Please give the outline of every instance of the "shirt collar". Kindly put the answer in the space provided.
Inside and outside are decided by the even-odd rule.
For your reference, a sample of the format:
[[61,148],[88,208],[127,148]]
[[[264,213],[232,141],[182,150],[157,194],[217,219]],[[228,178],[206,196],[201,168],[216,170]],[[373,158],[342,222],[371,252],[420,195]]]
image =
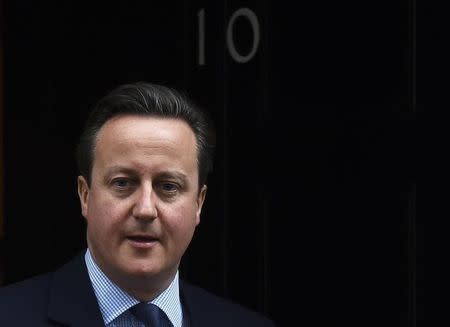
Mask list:
[[[88,272],[95,294],[97,298],[102,316],[106,325],[108,324],[134,305],[141,302],[121,289],[105,275],[95,262],[88,248],[85,255],[85,260]],[[179,275],[177,270],[175,277],[169,286],[159,295],[150,302],[161,308],[166,314],[174,326],[181,326],[183,317],[179,293]]]

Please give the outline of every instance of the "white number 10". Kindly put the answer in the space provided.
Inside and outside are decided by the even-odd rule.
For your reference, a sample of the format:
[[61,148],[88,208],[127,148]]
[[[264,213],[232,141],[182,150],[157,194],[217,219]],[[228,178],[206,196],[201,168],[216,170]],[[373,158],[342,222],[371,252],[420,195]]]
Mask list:
[[[258,19],[255,13],[248,8],[240,8],[233,13],[227,25],[226,34],[226,42],[227,48],[232,58],[239,63],[245,63],[251,60],[255,55],[259,46],[260,36],[260,29]],[[247,54],[240,54],[236,49],[233,36],[234,36],[234,25],[237,18],[241,17],[241,16],[247,19],[250,23],[252,28],[253,38],[252,46],[250,52]],[[198,11],[198,65],[205,65],[206,61],[205,56],[205,11],[203,8]]]

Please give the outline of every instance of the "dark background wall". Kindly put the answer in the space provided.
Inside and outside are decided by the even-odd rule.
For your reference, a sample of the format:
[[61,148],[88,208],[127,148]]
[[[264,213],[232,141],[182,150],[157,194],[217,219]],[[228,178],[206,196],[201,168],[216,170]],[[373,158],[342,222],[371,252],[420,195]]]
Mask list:
[[4,239],[2,243],[5,285],[57,267],[85,247],[84,228],[76,192],[76,167],[72,152],[88,110],[101,95],[118,84],[139,79],[184,89],[200,104],[208,109],[216,120],[219,139],[215,170],[209,181],[209,191],[202,222],[183,263],[182,272],[186,279],[272,317],[281,326],[416,326],[416,248],[414,126],[416,111],[415,80],[415,1],[298,2],[290,1],[155,1],[99,2],[3,0],[4,115]]

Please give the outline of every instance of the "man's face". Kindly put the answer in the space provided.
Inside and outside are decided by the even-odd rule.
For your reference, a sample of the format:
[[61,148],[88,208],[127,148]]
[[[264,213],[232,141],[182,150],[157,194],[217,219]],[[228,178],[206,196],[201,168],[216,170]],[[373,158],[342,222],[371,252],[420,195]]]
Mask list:
[[192,238],[196,227],[200,220],[200,214],[206,191],[205,186],[199,193],[198,182],[197,150],[195,135],[188,125],[180,120],[126,115],[113,118],[100,129],[96,141],[90,188],[83,177],[79,177],[78,186],[83,216],[87,219],[87,238],[89,247],[96,262],[109,277],[120,284],[135,279],[151,279],[166,283],[172,279],[178,267],[181,258]]

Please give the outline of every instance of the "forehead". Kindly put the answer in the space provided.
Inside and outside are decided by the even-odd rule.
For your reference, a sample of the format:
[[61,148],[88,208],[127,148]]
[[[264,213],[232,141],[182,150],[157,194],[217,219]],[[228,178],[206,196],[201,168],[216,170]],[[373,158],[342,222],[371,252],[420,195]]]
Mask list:
[[127,115],[121,115],[108,120],[101,128],[97,134],[95,141],[94,152],[94,161],[109,154],[125,154],[138,153],[150,155],[164,154],[176,158],[181,156],[197,161],[197,142],[194,132],[184,120],[173,118],[165,118],[149,116]]
[[123,140],[132,139],[146,139],[150,138],[161,139],[161,140],[166,139],[170,140],[182,134],[185,136],[189,136],[189,139],[195,138],[195,134],[189,125],[184,120],[176,118],[169,118],[161,117],[124,114],[116,116],[106,121],[101,127],[97,133],[94,142],[95,142],[94,146],[98,146],[105,138],[112,139],[119,139]]

